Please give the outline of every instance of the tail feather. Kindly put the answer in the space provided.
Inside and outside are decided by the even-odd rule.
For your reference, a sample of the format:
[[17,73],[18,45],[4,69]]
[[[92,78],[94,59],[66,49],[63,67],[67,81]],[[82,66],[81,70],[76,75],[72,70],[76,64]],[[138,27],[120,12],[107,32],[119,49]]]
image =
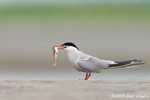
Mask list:
[[107,67],[110,68],[120,68],[127,67],[131,66],[145,64],[141,61],[143,60],[139,60],[135,59],[135,60],[121,61],[115,61],[115,64],[111,64]]

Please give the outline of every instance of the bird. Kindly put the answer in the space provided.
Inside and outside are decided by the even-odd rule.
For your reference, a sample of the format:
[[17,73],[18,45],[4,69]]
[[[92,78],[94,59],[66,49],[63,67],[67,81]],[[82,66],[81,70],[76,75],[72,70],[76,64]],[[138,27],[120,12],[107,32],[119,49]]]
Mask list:
[[84,80],[88,80],[90,77],[92,72],[93,73],[100,73],[101,70],[116,68],[122,68],[131,66],[145,64],[142,61],[142,60],[135,59],[133,60],[120,61],[104,60],[85,53],[79,50],[79,49],[74,43],[70,42],[66,42],[60,45],[56,45],[54,46],[58,48],[58,50],[65,50],[67,54],[67,56],[69,60],[69,61],[77,71],[85,72],[86,74],[85,78],[84,79]]

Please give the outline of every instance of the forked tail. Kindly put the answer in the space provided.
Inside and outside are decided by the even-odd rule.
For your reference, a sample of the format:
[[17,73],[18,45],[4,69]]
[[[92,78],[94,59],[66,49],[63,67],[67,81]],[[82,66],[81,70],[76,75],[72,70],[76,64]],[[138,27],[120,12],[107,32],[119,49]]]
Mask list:
[[115,64],[111,64],[107,67],[110,68],[120,68],[127,67],[131,66],[145,64],[141,61],[143,60],[139,60],[135,59],[135,60],[121,61],[115,61]]

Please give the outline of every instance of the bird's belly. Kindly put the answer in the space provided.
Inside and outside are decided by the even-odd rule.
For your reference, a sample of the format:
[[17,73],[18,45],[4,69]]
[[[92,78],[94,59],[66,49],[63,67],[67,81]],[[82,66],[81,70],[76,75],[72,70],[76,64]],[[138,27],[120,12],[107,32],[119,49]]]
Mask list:
[[86,66],[81,66],[82,70],[84,70],[84,72],[90,72],[94,73],[92,72],[98,73],[101,71],[99,70],[103,70],[99,67],[91,66],[88,67]]
[[79,71],[82,71],[82,68],[76,65],[75,63],[71,62],[71,64],[73,67],[74,68]]
[[83,70],[79,67],[75,66],[73,66],[76,70],[81,71]]

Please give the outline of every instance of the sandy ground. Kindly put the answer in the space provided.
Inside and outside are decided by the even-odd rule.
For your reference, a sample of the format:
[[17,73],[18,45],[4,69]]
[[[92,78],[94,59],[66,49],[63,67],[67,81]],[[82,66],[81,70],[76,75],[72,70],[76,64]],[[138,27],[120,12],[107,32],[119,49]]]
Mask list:
[[126,99],[130,100],[149,100],[150,98],[150,81],[148,80],[125,81],[104,81],[102,80],[98,81],[94,81],[88,80],[90,81],[78,80],[69,80],[59,81],[39,80],[0,80],[0,100],[116,100],[114,99],[118,100],[122,99],[122,100]]

